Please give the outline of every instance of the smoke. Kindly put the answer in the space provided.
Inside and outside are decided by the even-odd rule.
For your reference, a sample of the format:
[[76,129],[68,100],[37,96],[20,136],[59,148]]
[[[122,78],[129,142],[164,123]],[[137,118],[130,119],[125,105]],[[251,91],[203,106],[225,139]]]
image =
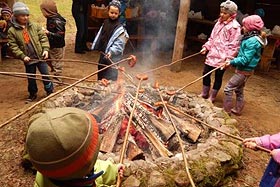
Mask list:
[[[152,67],[158,66],[159,64],[155,63],[159,60],[158,56],[169,54],[173,50],[175,34],[176,34],[176,29],[178,13],[179,5],[180,0],[142,0],[137,2],[141,9],[142,25],[141,33],[137,33],[138,29],[137,28],[139,23],[130,25],[128,23],[128,31],[131,36],[135,35],[139,35],[143,37],[143,40],[137,41],[137,50],[140,50],[142,52],[143,60],[143,64],[146,70]],[[166,59],[164,63],[170,63],[171,57]],[[137,3],[131,3],[129,6],[137,6]]]

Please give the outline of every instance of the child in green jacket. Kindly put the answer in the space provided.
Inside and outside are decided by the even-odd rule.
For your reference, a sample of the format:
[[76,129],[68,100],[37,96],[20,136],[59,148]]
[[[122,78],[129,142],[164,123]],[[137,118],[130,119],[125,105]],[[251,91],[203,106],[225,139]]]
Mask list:
[[[26,73],[36,74],[36,68],[38,68],[44,80],[44,88],[48,96],[53,92],[53,85],[48,76],[43,75],[49,75],[47,63],[39,60],[48,59],[49,44],[47,36],[44,32],[40,26],[34,24],[29,21],[29,9],[24,3],[20,2],[16,2],[13,6],[13,14],[12,25],[8,31],[8,44],[11,51],[15,57],[20,59],[24,62]],[[28,86],[29,96],[27,102],[34,101],[36,99],[38,90],[35,78],[35,74],[34,76],[28,76]]]
[[[242,39],[241,44],[237,58],[227,60],[227,66],[231,65],[235,67],[236,71],[229,81],[224,89],[225,98],[224,99],[224,110],[229,114],[233,113],[237,115],[241,115],[241,112],[244,106],[244,87],[247,80],[252,75],[255,68],[260,60],[261,56],[261,51],[262,47],[266,45],[267,41],[265,35],[261,30],[263,28],[264,24],[260,16],[256,15],[252,15],[247,17],[243,19],[243,27],[244,35]],[[232,108],[232,101],[233,91],[236,95],[236,103],[235,108]]]
[[95,186],[100,187],[115,185],[118,173],[122,176],[124,167],[123,165],[116,165],[109,161],[97,160],[99,149],[100,141],[97,122],[92,115],[80,109],[68,107],[65,108],[60,108],[47,110],[41,113],[36,114],[32,116],[29,122],[30,124],[27,134],[26,141],[26,148],[29,159],[38,172],[37,173],[34,187],[82,187]]

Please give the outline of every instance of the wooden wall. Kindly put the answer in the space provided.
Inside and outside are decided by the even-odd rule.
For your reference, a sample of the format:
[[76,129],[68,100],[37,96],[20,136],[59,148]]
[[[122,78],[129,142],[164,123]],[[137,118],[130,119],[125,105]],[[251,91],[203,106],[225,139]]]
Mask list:
[[0,2],[4,2],[8,4],[10,6],[8,7],[12,7],[15,1],[16,0],[0,0]]

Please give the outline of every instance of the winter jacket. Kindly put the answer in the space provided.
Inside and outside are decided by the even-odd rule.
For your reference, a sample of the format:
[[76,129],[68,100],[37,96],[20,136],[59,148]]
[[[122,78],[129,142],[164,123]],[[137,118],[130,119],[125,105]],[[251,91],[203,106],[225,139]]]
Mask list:
[[[280,187],[280,164],[276,162],[272,157],[265,171],[260,183],[260,187]],[[271,150],[276,149],[280,149],[280,133],[273,135],[266,135],[259,138],[258,137],[257,144],[263,147]],[[275,155],[279,158],[278,161],[280,158],[280,154],[279,155]]]
[[[113,33],[108,43],[106,48],[105,53],[109,53],[110,52],[112,56],[111,57],[114,62],[120,60],[123,54],[123,52],[125,48],[126,43],[129,38],[129,36],[126,30],[123,26],[119,26],[121,27],[117,27]],[[96,43],[100,41],[101,33],[103,26],[102,26],[99,31],[94,40],[91,48],[92,50],[96,50],[96,46],[100,46]]]
[[[26,44],[25,44],[22,31],[23,31],[23,27],[19,25],[16,21],[17,20],[12,20],[12,25],[8,31],[8,40],[9,48],[16,58],[18,58],[22,60],[27,56],[27,51]],[[42,55],[43,51],[49,51],[49,44],[47,36],[40,26],[37,25],[30,22],[29,22],[27,26],[27,29],[30,37],[31,43],[33,46],[37,56],[41,59],[42,59]]]
[[[109,161],[97,160],[94,166],[94,173],[97,173],[101,171],[104,171],[104,173],[99,177],[95,180],[96,187],[105,187],[113,185],[116,183],[117,173],[118,175],[118,170],[117,165],[116,165]],[[35,182],[34,187],[60,187],[50,182],[52,181],[45,177],[41,174],[42,173],[37,172]]]
[[241,46],[237,57],[230,61],[230,63],[231,65],[236,67],[237,70],[244,71],[253,71],[257,65],[260,60],[261,56],[261,48],[267,44],[267,40],[266,39],[262,39],[261,36],[252,36],[252,37],[245,39],[241,42]]
[[53,17],[47,18],[47,29],[49,32],[48,37],[50,45],[50,48],[61,48],[65,46],[65,27],[66,21],[62,16],[58,14],[57,16]]
[[233,59],[237,54],[239,47],[240,42],[241,30],[239,23],[234,19],[233,20],[229,22],[225,22],[220,20],[216,23],[213,29],[210,37],[206,43],[202,46],[205,48],[209,51],[206,58],[205,63],[206,64],[213,67],[217,67],[221,65],[226,62],[224,61],[227,59]]

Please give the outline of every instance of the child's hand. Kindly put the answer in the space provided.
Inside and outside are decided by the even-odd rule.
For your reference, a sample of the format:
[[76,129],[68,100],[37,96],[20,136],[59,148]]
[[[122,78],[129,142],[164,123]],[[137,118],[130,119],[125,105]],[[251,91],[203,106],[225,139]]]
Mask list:
[[257,142],[257,138],[248,138],[244,139],[243,143],[245,147],[255,150],[256,150],[256,146],[258,145]]
[[207,51],[208,50],[204,47],[203,47],[200,52],[201,54],[205,55]]
[[270,152],[272,153],[270,153],[274,160],[279,164],[280,164],[280,149],[275,149]]
[[110,57],[111,59],[111,55],[112,56],[110,52],[108,52],[105,56],[105,58],[109,59]]
[[30,57],[26,56],[27,57],[24,57],[23,61],[26,63],[30,61]]
[[46,59],[48,58],[48,51],[44,51],[42,55],[43,58]]
[[121,178],[123,177],[125,166],[124,164],[118,164],[118,173]]

